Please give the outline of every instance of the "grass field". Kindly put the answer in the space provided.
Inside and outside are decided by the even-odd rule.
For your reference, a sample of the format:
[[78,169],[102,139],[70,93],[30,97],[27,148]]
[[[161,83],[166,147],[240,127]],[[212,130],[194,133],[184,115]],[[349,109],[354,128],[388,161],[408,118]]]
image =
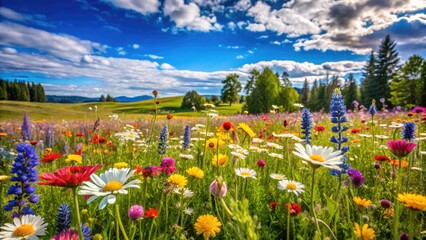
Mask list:
[[[69,104],[51,103],[38,103],[30,102],[8,101],[0,101],[0,121],[7,121],[21,119],[24,113],[27,112],[33,120],[62,120],[60,119],[73,120],[84,119],[94,115],[94,105],[98,107],[97,115],[102,118],[106,118],[112,114],[117,114],[122,118],[139,118],[143,114],[151,114],[154,106],[154,99],[138,102],[129,103],[109,102],[102,102]],[[170,113],[176,116],[204,116],[205,114],[199,111],[195,112],[191,110],[181,109],[180,107],[183,97],[179,96],[177,97],[173,97],[159,98],[159,112],[162,116]],[[220,115],[231,115],[241,113],[242,104],[234,104],[230,107],[229,104],[224,104],[216,107],[216,109]],[[93,110],[92,111],[88,110],[90,106]]]

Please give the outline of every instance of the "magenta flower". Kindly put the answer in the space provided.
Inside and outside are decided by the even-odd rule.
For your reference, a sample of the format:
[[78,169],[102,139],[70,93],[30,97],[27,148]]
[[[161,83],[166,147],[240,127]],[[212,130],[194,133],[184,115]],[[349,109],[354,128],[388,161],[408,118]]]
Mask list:
[[78,234],[77,230],[73,229],[68,229],[66,230],[65,230],[52,237],[51,240],[78,240],[80,239]]
[[135,205],[131,206],[128,212],[128,215],[129,219],[134,220],[138,220],[143,219],[144,215],[144,210],[142,206],[138,205]]
[[266,165],[266,163],[261,159],[260,158],[257,162],[257,165],[262,168],[264,168]]
[[215,179],[211,184],[209,188],[210,190],[210,192],[213,196],[223,198],[221,197],[225,197],[227,192],[227,187],[225,182],[222,183],[221,189],[219,192],[219,188],[217,180]]
[[416,144],[414,143],[408,142],[404,140],[390,140],[392,141],[388,141],[387,144],[391,152],[397,157],[402,158],[407,156],[416,146]]
[[411,112],[419,114],[417,113],[426,113],[426,108],[421,106],[416,106],[415,108],[411,110]]
[[172,158],[163,158],[161,163],[160,166],[159,170],[162,172],[167,174],[168,175],[172,174],[172,173],[177,171],[176,167],[175,166],[175,160]]

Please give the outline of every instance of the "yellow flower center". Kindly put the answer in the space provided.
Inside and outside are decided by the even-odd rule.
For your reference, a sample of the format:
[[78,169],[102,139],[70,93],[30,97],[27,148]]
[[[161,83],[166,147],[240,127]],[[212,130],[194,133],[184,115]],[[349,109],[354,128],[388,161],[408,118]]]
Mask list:
[[121,189],[123,185],[118,181],[111,181],[109,182],[103,187],[103,191],[108,192],[119,190]]
[[248,172],[241,172],[240,175],[242,176],[249,177],[252,175]]
[[316,154],[312,154],[311,156],[310,154],[310,159],[314,161],[320,162],[324,162],[326,160],[321,156]]
[[294,183],[288,183],[286,187],[287,189],[292,190],[296,190],[297,187],[296,186]]
[[19,237],[24,237],[33,234],[35,231],[34,227],[30,224],[24,224],[15,229],[16,230],[12,233],[16,236]]

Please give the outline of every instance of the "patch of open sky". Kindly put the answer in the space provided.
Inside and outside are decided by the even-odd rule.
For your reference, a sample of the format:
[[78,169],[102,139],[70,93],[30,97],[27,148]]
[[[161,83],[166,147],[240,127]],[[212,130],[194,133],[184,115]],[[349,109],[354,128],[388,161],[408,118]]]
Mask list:
[[37,83],[51,84],[60,85],[75,85],[79,86],[90,85],[91,87],[98,86],[102,86],[103,84],[102,82],[96,79],[91,78],[87,77],[63,78],[55,78],[38,73],[24,72],[15,73],[11,72],[0,73],[0,78],[12,81],[13,80],[19,80],[32,82]]

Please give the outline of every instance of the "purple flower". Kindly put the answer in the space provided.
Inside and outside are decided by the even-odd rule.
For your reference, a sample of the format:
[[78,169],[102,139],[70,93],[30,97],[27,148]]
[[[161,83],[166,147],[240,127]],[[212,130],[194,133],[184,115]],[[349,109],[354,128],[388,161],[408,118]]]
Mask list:
[[[213,196],[223,198],[221,197],[225,197],[227,192],[227,187],[225,182],[220,178],[219,177],[219,181],[216,179],[212,182],[209,188],[210,190],[210,192]],[[219,189],[219,185],[221,184],[220,191]]]
[[364,184],[364,177],[360,171],[353,169],[349,169],[348,171],[347,169],[347,174],[350,176],[351,180],[352,186],[357,187],[359,187]]
[[426,113],[426,108],[421,106],[416,106],[415,108],[411,110],[411,112],[418,113]]
[[408,233],[404,233],[400,235],[399,239],[402,240],[409,240],[409,234]]
[[387,144],[390,150],[396,157],[401,158],[406,157],[416,146],[416,144],[414,143],[407,142],[403,140],[390,140],[392,141],[388,141]]
[[22,140],[26,141],[27,140],[31,140],[32,136],[32,132],[31,125],[29,117],[27,113],[25,113],[24,116],[21,128],[21,134]]
[[392,204],[389,200],[383,199],[380,201],[380,205],[384,208],[386,209],[391,207],[392,205]]
[[134,220],[138,220],[143,219],[144,214],[144,210],[142,206],[138,205],[135,205],[131,206],[128,212],[128,215],[129,219]]
[[160,166],[160,171],[167,174],[168,175],[172,174],[172,173],[177,171],[177,170],[175,166],[175,160],[172,158],[163,158],[161,163]]

